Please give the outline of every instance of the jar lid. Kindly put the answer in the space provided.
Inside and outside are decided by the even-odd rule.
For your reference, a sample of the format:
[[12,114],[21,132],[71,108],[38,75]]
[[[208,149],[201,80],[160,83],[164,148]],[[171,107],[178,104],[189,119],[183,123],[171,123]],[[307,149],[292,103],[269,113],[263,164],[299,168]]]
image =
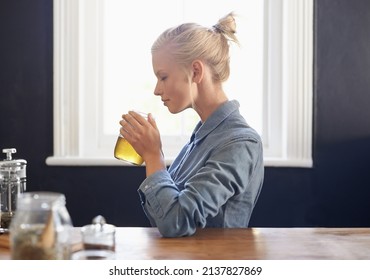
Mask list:
[[28,192],[22,193],[18,195],[17,204],[17,209],[30,210],[34,210],[49,211],[54,207],[65,206],[66,200],[65,195],[61,193],[44,191],[38,192]]
[[83,226],[81,229],[82,233],[90,235],[93,234],[107,234],[115,232],[115,226],[111,224],[107,224],[105,219],[103,216],[99,215],[92,220],[92,224]]

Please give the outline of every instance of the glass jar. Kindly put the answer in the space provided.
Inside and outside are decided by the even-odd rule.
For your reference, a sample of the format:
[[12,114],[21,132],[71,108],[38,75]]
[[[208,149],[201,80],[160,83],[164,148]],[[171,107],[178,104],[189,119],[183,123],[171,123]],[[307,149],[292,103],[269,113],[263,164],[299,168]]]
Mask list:
[[68,212],[65,205],[65,197],[62,193],[46,192],[27,192],[19,195],[17,202],[17,211],[9,227],[10,235],[11,259],[35,260],[66,259],[70,259],[70,240],[72,228],[72,223]]
[[107,224],[105,218],[100,215],[95,217],[90,225],[86,225],[81,228],[82,237],[83,249],[72,254],[71,259],[74,260],[112,260],[116,258],[115,251],[115,226],[111,224]]

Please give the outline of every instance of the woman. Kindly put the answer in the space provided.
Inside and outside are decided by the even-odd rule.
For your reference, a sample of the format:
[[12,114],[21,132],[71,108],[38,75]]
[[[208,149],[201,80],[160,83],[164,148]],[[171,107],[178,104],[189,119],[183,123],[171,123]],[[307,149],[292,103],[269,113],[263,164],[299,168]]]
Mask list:
[[152,62],[157,81],[154,94],[159,97],[171,113],[175,114],[189,108],[194,109],[200,118],[189,141],[181,151],[167,171],[162,151],[160,136],[156,123],[151,114],[145,119],[140,115],[132,111],[122,116],[120,132],[143,158],[146,164],[146,178],[138,189],[144,210],[152,225],[157,227],[163,236],[174,237],[192,235],[197,228],[210,227],[247,227],[262,186],[264,173],[262,144],[259,135],[246,122],[239,112],[239,102],[229,101],[221,84],[229,78],[229,42],[238,43],[235,33],[235,19],[231,12],[210,29],[193,23],[184,24],[169,29],[162,33],[152,46]]

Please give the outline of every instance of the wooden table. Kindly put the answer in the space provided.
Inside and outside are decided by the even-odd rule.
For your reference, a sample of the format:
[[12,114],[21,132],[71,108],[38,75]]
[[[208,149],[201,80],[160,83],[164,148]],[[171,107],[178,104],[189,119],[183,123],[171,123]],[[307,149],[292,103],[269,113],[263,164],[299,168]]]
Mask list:
[[[219,259],[232,260],[238,259],[267,260],[275,259],[284,260],[296,260],[300,259],[315,260],[325,259],[336,260],[345,260],[370,259],[370,228],[260,228],[238,229],[199,229],[194,236],[179,238],[162,238],[156,228],[121,227],[116,230],[116,247],[117,259],[145,260],[154,259],[162,260],[167,259],[185,260],[190,259],[200,259],[215,260]],[[0,246],[0,259],[10,259],[9,247]],[[5,243],[8,236],[0,235],[0,245]],[[78,242],[78,234],[73,238]],[[76,233],[80,232],[76,227]]]

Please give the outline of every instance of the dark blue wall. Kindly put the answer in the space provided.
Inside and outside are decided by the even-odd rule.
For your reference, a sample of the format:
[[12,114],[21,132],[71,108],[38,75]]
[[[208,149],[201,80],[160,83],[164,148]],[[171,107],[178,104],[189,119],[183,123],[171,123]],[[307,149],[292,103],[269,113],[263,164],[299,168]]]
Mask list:
[[[315,6],[314,113],[313,153],[314,165],[313,169],[293,168],[267,168],[263,190],[251,221],[251,226],[370,226],[370,0],[316,0]],[[112,223],[122,226],[148,226],[147,221],[142,211],[136,190],[145,175],[143,167],[47,167],[44,160],[53,153],[53,67],[52,0],[0,0],[0,148],[17,147],[18,157],[28,160],[27,173],[29,190],[48,190],[66,193],[68,209],[76,226],[87,224],[96,214],[102,214]]]

